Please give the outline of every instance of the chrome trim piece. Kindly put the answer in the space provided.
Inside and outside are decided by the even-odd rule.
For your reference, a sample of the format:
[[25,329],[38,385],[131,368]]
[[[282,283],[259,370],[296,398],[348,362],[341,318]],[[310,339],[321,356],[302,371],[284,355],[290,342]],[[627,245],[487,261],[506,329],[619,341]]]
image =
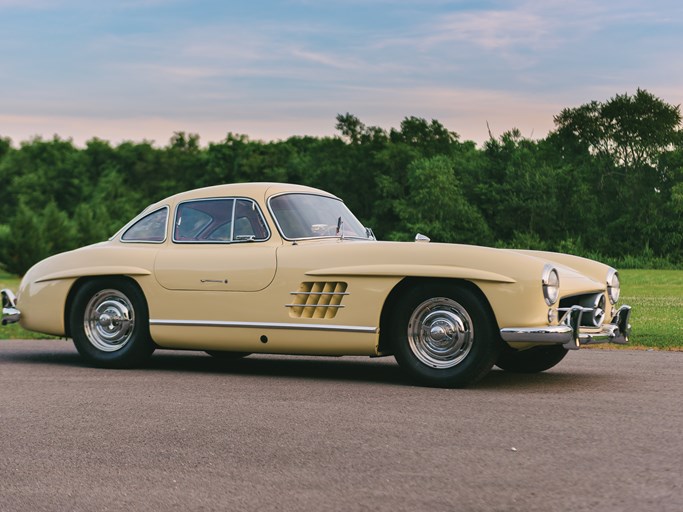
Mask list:
[[579,306],[572,307],[564,316],[559,325],[549,326],[506,328],[500,330],[501,338],[507,342],[523,342],[539,344],[560,344],[569,349],[577,349],[582,345],[610,342],[620,344],[628,343],[631,330],[630,320],[631,306],[624,305],[616,312],[609,324],[605,324],[600,328],[581,328],[581,317],[586,310],[592,312],[592,308],[583,308]]
[[566,325],[557,325],[555,326],[529,327],[505,328],[500,330],[502,339],[507,342],[524,342],[544,344],[563,344],[572,340],[573,336],[571,327]]
[[[599,293],[587,294],[578,301],[581,308],[581,326],[586,327],[600,327],[603,323],[605,315],[606,301],[604,291]],[[561,323],[572,309],[578,307],[575,304],[574,306],[557,308],[557,312],[563,314],[560,320]]]
[[[230,234],[230,242],[234,241],[235,218],[236,207],[237,203],[237,199],[233,198],[232,205],[231,217]],[[174,229],[174,236],[175,234],[175,227]]]
[[12,291],[8,289],[2,289],[0,292],[2,304],[2,317],[1,324],[6,325],[19,322],[21,315],[20,311],[16,308],[16,297]]
[[257,322],[216,321],[194,320],[173,320],[151,319],[149,325],[172,326],[222,327],[245,328],[277,329],[310,330],[344,332],[368,333],[373,334],[379,332],[377,327],[335,325],[317,324],[279,323]]

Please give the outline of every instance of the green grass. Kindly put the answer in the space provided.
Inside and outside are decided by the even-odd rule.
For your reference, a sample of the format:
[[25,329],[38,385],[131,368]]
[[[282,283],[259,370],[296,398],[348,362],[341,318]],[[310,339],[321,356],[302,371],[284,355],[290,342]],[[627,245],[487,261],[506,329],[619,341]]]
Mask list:
[[[683,270],[621,270],[620,274],[622,285],[621,303],[633,306],[631,321],[633,330],[629,347],[636,348],[654,348],[666,350],[683,350]],[[48,339],[53,337],[24,330],[17,324],[0,327],[0,339]],[[19,279],[11,275],[0,273],[0,288],[8,288],[16,292],[19,285]]]
[[620,276],[622,287],[620,303],[631,305],[633,307],[631,321],[633,328],[630,345],[668,350],[683,350],[683,270],[620,270]]

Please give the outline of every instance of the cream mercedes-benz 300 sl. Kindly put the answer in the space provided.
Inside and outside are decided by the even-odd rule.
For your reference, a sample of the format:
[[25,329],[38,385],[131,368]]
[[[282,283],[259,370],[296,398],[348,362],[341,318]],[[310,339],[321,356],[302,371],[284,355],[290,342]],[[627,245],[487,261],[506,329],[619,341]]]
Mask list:
[[25,329],[72,338],[80,354],[91,364],[107,367],[128,367],[142,363],[157,348],[203,350],[216,357],[237,358],[253,353],[391,356],[416,380],[432,386],[455,387],[474,383],[495,365],[507,371],[538,372],[556,365],[569,351],[594,342],[628,342],[630,307],[617,305],[620,287],[617,271],[601,263],[563,254],[434,243],[419,234],[414,242],[382,242],[358,221],[339,198],[320,190],[288,184],[259,183],[216,186],[177,194],[148,207],[108,241],[50,257],[31,268],[23,278],[17,296],[3,289],[3,324],[19,321]]

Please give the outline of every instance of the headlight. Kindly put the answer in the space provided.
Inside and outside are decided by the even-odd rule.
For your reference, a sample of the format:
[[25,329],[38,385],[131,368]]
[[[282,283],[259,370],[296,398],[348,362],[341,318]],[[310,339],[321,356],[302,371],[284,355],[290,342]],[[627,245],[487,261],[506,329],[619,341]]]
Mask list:
[[546,303],[550,306],[556,303],[559,297],[559,288],[560,284],[559,277],[557,270],[550,265],[546,265],[543,270],[542,281],[543,292]]
[[608,294],[611,304],[615,304],[619,300],[620,292],[620,283],[617,270],[611,269],[608,273],[606,281]]

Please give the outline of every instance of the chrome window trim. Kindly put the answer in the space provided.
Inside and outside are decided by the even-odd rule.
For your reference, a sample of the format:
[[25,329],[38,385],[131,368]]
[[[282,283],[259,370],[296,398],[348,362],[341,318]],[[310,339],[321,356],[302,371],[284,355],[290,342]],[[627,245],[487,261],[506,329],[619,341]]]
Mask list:
[[[134,243],[157,244],[162,244],[166,242],[168,238],[168,226],[170,215],[170,209],[168,205],[165,205],[147,213],[147,208],[135,217],[120,229],[118,233],[109,239],[112,240],[117,238],[120,243]],[[162,241],[142,240],[124,240],[123,237],[127,231],[140,221],[162,210],[162,209],[166,209],[166,219],[164,231],[164,237]]]
[[[174,208],[173,221],[173,227],[171,240],[175,244],[188,245],[198,244],[207,245],[225,245],[247,243],[259,243],[269,241],[272,236],[272,232],[265,216],[257,201],[252,198],[241,196],[227,196],[223,197],[216,197],[188,199],[178,203]],[[176,226],[175,219],[177,218],[178,210],[183,204],[205,201],[216,201],[219,200],[233,200],[231,219],[232,218],[230,236],[231,240],[227,241],[213,240],[194,240],[190,241],[184,240],[178,240],[175,238]],[[234,219],[237,200],[243,200],[248,201],[256,206],[256,210],[262,221],[268,236],[262,239],[244,240],[234,240]]]
[[150,325],[165,326],[215,327],[240,328],[282,329],[330,331],[343,332],[369,333],[372,334],[379,332],[377,327],[316,324],[286,323],[252,322],[224,321],[196,320],[176,320],[150,319]]
[[[290,238],[286,237],[280,225],[276,216],[273,211],[270,203],[272,199],[286,195],[306,195],[326,198],[336,200],[344,204],[345,204],[343,200],[333,195],[319,194],[307,192],[297,192],[287,191],[272,195],[267,200],[267,206],[271,217],[279,233],[283,240],[290,241],[318,240],[325,239],[340,239],[339,235],[331,236],[333,235],[324,236],[306,237]],[[354,236],[344,236],[343,239],[347,240],[372,240],[374,239]],[[363,225],[355,216],[349,209],[349,211],[358,222]]]

